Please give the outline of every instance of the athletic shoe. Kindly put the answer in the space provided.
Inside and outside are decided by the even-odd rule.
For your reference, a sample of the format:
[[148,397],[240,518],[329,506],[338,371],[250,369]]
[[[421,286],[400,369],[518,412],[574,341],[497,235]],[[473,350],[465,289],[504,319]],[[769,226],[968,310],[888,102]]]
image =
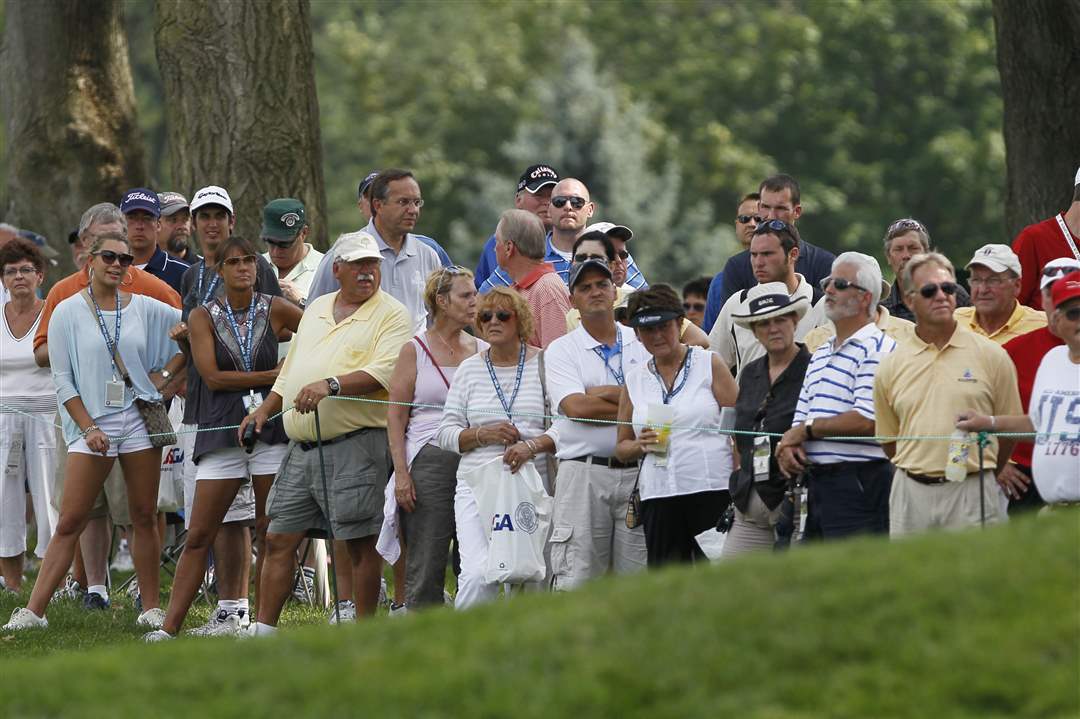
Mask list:
[[134,566],[127,540],[121,540],[120,544],[111,564],[111,569],[118,572],[134,571]]
[[2,576],[0,576],[0,592],[5,593],[13,594],[17,594],[16,590],[7,588],[6,582]]
[[389,610],[389,616],[394,617],[398,617],[406,615],[408,611],[407,605],[403,604],[399,605],[395,603],[391,603]]
[[237,613],[224,609],[218,608],[204,626],[193,628],[186,633],[193,636],[237,636],[240,632],[240,619]]
[[249,611],[246,609],[240,608],[236,611],[239,618],[239,626],[242,631],[246,631],[250,628],[252,624]]
[[444,589],[443,596],[445,606],[453,607],[455,602],[454,597],[448,591]]
[[387,583],[385,577],[380,579],[380,590],[378,600],[378,605],[385,605],[389,608],[391,603],[387,589]]
[[53,601],[74,600],[82,600],[86,594],[86,589],[83,587],[68,574],[64,586],[57,590],[52,597]]
[[147,643],[154,643],[173,640],[175,637],[161,629],[156,629],[156,630],[149,632],[143,636],[143,641]]
[[166,615],[165,611],[160,608],[153,608],[145,611],[140,614],[136,621],[137,626],[145,626],[154,629],[160,629],[163,625]]
[[338,615],[340,615],[341,622],[353,622],[356,618],[356,608],[354,603],[350,600],[343,600],[338,602],[337,613],[331,608],[329,619],[329,624],[333,625],[338,623]]
[[300,603],[308,603],[312,601],[314,597],[315,568],[310,567],[303,567],[301,572],[297,576],[292,593],[293,599]]
[[88,592],[83,599],[83,608],[87,610],[107,610],[110,606],[110,601],[106,598],[95,592]]
[[34,628],[48,628],[48,622],[45,617],[39,617],[30,610],[26,608],[16,608],[12,613],[9,622],[2,627],[2,631],[16,631]]

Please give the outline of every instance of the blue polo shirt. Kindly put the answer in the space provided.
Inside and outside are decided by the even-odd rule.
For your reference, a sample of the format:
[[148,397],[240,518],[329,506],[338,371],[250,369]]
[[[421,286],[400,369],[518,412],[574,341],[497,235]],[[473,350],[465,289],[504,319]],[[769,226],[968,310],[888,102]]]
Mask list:
[[433,249],[439,257],[440,262],[443,267],[448,267],[453,265],[453,262],[447,252],[433,238],[418,234],[414,237]]
[[715,275],[708,288],[706,303],[706,307],[703,319],[703,329],[707,334],[711,332],[712,328],[716,321],[723,304],[719,299],[722,294],[723,289],[722,285],[723,277],[722,271]]
[[[477,268],[475,278],[478,290],[482,294],[497,286],[510,286],[514,283],[507,274],[499,267],[495,258],[495,235],[493,234],[486,243]],[[568,278],[571,262],[565,259],[559,252],[555,250],[551,242],[551,236],[549,232],[546,239],[547,249],[544,261],[550,263],[564,283],[568,283]],[[647,282],[635,263],[631,255],[628,259],[627,277],[626,284],[636,290],[647,286]]]
[[172,257],[158,247],[155,252],[143,269],[167,284],[181,294],[181,281],[190,264]]

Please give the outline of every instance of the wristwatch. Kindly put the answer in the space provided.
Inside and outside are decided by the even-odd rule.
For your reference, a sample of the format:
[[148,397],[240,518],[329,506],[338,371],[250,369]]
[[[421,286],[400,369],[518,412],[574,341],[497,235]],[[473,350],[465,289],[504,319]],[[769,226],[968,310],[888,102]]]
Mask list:
[[169,381],[173,375],[167,368],[163,368],[160,373],[164,380]]
[[807,440],[815,440],[812,430],[812,426],[814,419],[812,418],[805,421],[804,426]]
[[330,377],[325,380],[327,382],[329,389],[329,396],[336,396],[340,394],[341,388],[339,381],[336,377]]

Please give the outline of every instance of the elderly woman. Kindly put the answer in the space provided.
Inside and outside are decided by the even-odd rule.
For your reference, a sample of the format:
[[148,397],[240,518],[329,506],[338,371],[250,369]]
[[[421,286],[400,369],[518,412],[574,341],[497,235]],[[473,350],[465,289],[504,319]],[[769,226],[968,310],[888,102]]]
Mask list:
[[433,271],[426,282],[424,298],[432,325],[402,347],[391,381],[388,416],[388,436],[394,468],[393,480],[390,487],[398,511],[390,515],[383,532],[391,530],[395,518],[400,524],[400,537],[407,554],[404,604],[410,608],[442,603],[450,542],[454,535],[454,500],[459,454],[438,447],[436,438],[450,386],[464,360],[488,348],[488,343],[463,331],[476,321],[477,294],[472,272],[464,268],[452,266]]
[[685,315],[680,296],[669,286],[660,283],[632,294],[628,304],[629,322],[652,359],[644,365],[628,370],[620,401],[617,458],[625,463],[642,459],[639,488],[649,567],[655,567],[674,562],[691,562],[704,556],[694,537],[713,527],[729,503],[728,484],[732,466],[729,438],[710,430],[720,423],[721,407],[734,405],[738,390],[731,375],[715,354],[680,341],[680,325]]
[[776,546],[776,526],[781,518],[782,504],[788,485],[774,455],[779,436],[791,428],[802,384],[811,356],[807,349],[794,341],[796,325],[809,308],[808,299],[800,296],[792,297],[783,283],[768,283],[751,288],[743,313],[734,316],[735,322],[751,330],[767,354],[749,363],[740,375],[735,429],[744,433],[762,433],[776,435],[771,437],[740,433],[735,437],[741,467],[732,475],[730,491],[735,510],[733,522],[722,551],[725,557]]
[[[883,240],[885,257],[893,272],[895,278],[899,278],[904,267],[913,256],[929,252],[931,244],[928,232],[924,225],[916,219],[902,218],[891,223],[887,229]],[[906,304],[898,281],[893,284],[889,294],[881,299],[880,303],[892,316],[912,322],[916,319],[912,311]],[[971,306],[970,296],[963,287],[958,286],[956,296],[956,307]]]
[[[553,453],[555,449],[554,432],[544,428],[545,405],[537,348],[527,345],[526,339],[533,334],[533,320],[526,302],[513,289],[497,287],[482,296],[477,307],[477,330],[491,346],[461,362],[451,384],[437,437],[441,449],[460,454],[454,503],[457,539],[461,557],[461,572],[455,606],[461,610],[496,597],[499,585],[486,582],[484,576],[488,552],[487,525],[491,519],[480,516],[475,495],[463,476],[498,457],[515,473],[542,453]],[[542,476],[547,472],[541,461],[538,468]]]
[[3,286],[11,299],[2,305],[3,329],[0,338],[0,467],[5,469],[0,479],[0,590],[20,591],[26,540],[26,489],[31,495],[37,530],[36,554],[43,558],[57,522],[57,514],[51,503],[56,441],[52,426],[56,411],[56,392],[49,369],[38,367],[34,361],[32,341],[40,321],[44,302],[36,295],[44,276],[45,261],[38,248],[28,241],[16,239],[5,244],[0,251],[0,270],[3,276]]
[[14,630],[48,626],[44,611],[72,561],[79,534],[114,462],[119,458],[128,492],[128,501],[134,533],[132,553],[144,608],[136,624],[157,629],[165,618],[160,608],[158,562],[160,547],[156,519],[161,450],[152,445],[135,399],[160,400],[165,379],[151,379],[164,367],[176,372],[184,362],[168,331],[179,319],[179,311],[150,297],[120,292],[121,283],[134,259],[125,235],[110,232],[99,235],[90,248],[89,288],[59,303],[50,321],[48,351],[68,449],[65,486],[58,525],[44,559],[27,608],[16,609],[5,629]]

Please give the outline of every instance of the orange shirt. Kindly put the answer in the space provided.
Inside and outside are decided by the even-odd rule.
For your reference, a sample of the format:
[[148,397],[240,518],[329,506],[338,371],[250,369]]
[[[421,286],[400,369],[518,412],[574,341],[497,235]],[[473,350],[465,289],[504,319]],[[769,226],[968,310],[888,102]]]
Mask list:
[[[54,285],[47,295],[38,329],[33,340],[34,350],[47,342],[49,321],[56,306],[62,301],[78,293],[89,285],[89,277],[88,268],[84,268],[64,278]],[[182,307],[180,295],[167,284],[151,274],[132,266],[128,270],[121,284],[121,290],[133,294],[146,295],[179,309]]]

